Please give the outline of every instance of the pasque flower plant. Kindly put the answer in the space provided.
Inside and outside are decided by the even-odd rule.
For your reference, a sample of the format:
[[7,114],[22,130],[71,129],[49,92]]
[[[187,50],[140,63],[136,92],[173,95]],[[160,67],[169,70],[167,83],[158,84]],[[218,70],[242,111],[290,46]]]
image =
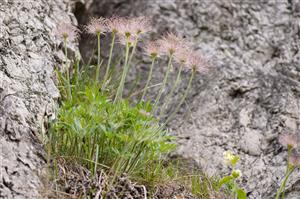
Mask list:
[[[114,178],[124,172],[140,178],[155,178],[163,164],[163,157],[175,148],[172,137],[164,124],[159,123],[157,111],[160,107],[160,115],[163,115],[175,91],[179,86],[183,68],[186,68],[191,71],[188,84],[182,97],[172,113],[165,122],[169,122],[186,99],[196,72],[201,71],[205,63],[203,57],[193,50],[191,46],[181,37],[173,33],[166,33],[161,39],[145,42],[142,36],[152,30],[150,20],[146,17],[115,17],[108,18],[92,18],[84,28],[84,32],[97,37],[97,67],[79,67],[80,61],[76,61],[73,65],[68,63],[67,47],[69,42],[77,40],[80,31],[74,26],[63,24],[59,26],[56,35],[63,41],[65,54],[65,61],[61,70],[57,69],[62,95],[62,102],[57,121],[52,125],[50,137],[50,150],[54,157],[78,161],[96,175],[99,168],[107,168]],[[151,63],[146,83],[141,93],[141,98],[137,104],[132,103],[129,98],[124,97],[123,93],[127,75],[139,43],[147,43],[143,48],[147,56],[151,59]],[[155,100],[147,100],[146,95],[149,90],[154,68],[160,58],[167,57],[168,62],[164,76]],[[115,73],[110,73],[112,68],[114,48],[118,42],[124,49],[120,77],[114,77]],[[174,83],[166,97],[162,100],[174,63],[180,66]],[[102,35],[111,35],[111,42],[109,48],[109,54],[107,62],[101,56],[101,49],[106,47],[101,45]],[[91,69],[95,77],[91,79],[86,71]],[[103,63],[107,63],[105,70],[100,70]],[[145,168],[151,172],[143,173]],[[113,83],[112,79],[118,80]]]

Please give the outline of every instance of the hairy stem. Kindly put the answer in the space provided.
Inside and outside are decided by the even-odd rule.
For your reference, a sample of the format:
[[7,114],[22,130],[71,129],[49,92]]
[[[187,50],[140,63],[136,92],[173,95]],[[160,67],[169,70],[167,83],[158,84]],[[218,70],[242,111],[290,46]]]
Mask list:
[[179,70],[174,84],[166,98],[165,102],[162,107],[160,113],[160,117],[162,117],[164,113],[165,110],[169,104],[172,96],[180,81],[180,79],[183,67],[183,64],[181,64]]
[[287,181],[292,172],[293,172],[295,168],[291,163],[290,165],[289,159],[291,155],[292,149],[292,147],[288,146],[288,150],[287,165],[285,175],[283,182],[282,182],[280,187],[277,192],[276,197],[275,199],[280,199],[280,195],[282,196],[281,198],[284,198],[284,191],[286,184]]
[[67,64],[68,60],[67,45],[67,38],[64,38],[64,45],[65,61],[65,67],[67,79],[67,83],[66,87],[67,85],[68,99],[71,100],[72,98],[71,84],[70,79],[70,73],[69,68]]
[[196,72],[194,68],[192,71],[192,73],[189,80],[188,85],[183,96],[181,100],[175,109],[173,113],[172,111],[172,113],[168,118],[165,123],[166,124],[173,118],[178,111],[185,100],[191,87],[192,81]]
[[130,46],[129,47],[128,37],[127,39],[126,46],[125,57],[125,61],[122,75],[119,86],[118,87],[114,102],[115,103],[121,99],[122,99],[122,95],[124,86],[127,73],[127,69],[129,65],[128,66],[128,61]]
[[173,55],[170,55],[169,59],[168,64],[167,70],[164,78],[163,81],[162,85],[156,98],[153,108],[153,114],[154,114],[158,106],[158,102],[159,103],[161,97],[166,85],[168,78],[169,74],[171,70],[172,65],[172,61]]
[[97,60],[97,65],[95,79],[95,84],[97,84],[99,80],[100,70],[101,62],[100,64],[101,58],[101,50],[100,35],[102,34],[98,33],[97,34],[98,53]]
[[[288,179],[293,172],[295,168],[293,165],[288,165],[288,168],[285,175],[283,182],[282,182],[280,187],[277,192],[276,197],[275,199],[285,198],[284,197],[284,190],[286,186],[286,183]],[[282,194],[282,197],[279,196]]]
[[113,51],[114,47],[116,34],[114,33],[112,33],[112,39],[110,51],[109,56],[108,62],[105,75],[104,78],[104,84],[102,85],[105,85],[107,80],[108,80],[108,77],[111,64],[112,56]]
[[134,53],[135,53],[138,41],[138,37],[137,36],[133,44],[131,53],[129,59],[128,64],[127,62],[128,66],[128,70],[130,67],[131,63]]
[[152,77],[153,69],[156,58],[153,58],[152,61],[150,68],[150,69],[147,80],[145,87],[144,87],[142,96],[140,101],[143,101],[145,96],[150,82]]

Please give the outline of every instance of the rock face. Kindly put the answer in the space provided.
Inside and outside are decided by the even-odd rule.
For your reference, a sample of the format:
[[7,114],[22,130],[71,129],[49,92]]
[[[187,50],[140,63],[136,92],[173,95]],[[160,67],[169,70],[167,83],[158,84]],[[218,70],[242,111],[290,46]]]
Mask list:
[[1,0],[0,3],[0,150],[0,198],[44,198],[45,190],[42,180],[44,164],[46,163],[44,151],[41,140],[41,132],[44,132],[44,122],[50,117],[54,116],[53,112],[55,105],[54,101],[59,97],[59,93],[52,79],[53,75],[53,67],[61,55],[61,53],[56,54],[59,42],[54,37],[53,31],[56,27],[58,23],[62,21],[67,22],[75,21],[74,17],[71,13],[68,1],[54,0]]
[[[256,199],[265,199],[274,198],[275,193],[284,174],[286,159],[286,150],[278,144],[278,136],[285,133],[294,132],[300,133],[300,38],[300,0],[262,1],[228,1],[218,0],[214,1],[198,0],[139,0],[92,0],[87,6],[86,13],[97,16],[126,15],[145,15],[153,18],[155,30],[158,35],[167,30],[174,31],[191,39],[197,49],[201,49],[204,55],[210,59],[213,64],[213,68],[208,75],[198,74],[189,98],[187,102],[170,126],[178,134],[179,154],[197,161],[205,171],[211,174],[217,174],[229,172],[222,162],[222,153],[227,150],[231,150],[240,155],[241,161],[238,167],[243,171],[243,178],[241,182],[248,193],[249,198]],[[286,198],[293,199],[300,198],[300,180],[298,170],[288,182]],[[162,71],[157,70],[155,75],[159,77]]]

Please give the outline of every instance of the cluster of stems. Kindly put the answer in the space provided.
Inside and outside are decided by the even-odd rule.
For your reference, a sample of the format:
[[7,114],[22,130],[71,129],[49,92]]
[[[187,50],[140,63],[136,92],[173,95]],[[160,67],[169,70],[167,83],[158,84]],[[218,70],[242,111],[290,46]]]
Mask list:
[[[112,37],[107,65],[103,79],[101,89],[103,91],[109,83],[111,79],[109,75],[112,63],[112,59],[116,37],[119,36],[123,39],[125,45],[124,62],[121,76],[114,99],[114,103],[116,103],[122,99],[126,78],[128,74],[133,57],[134,56],[139,39],[140,31],[136,31],[138,25],[135,20],[134,27],[135,31],[130,32],[129,30],[124,32],[116,29],[111,32]],[[151,56],[151,64],[146,84],[142,92],[141,101],[144,101],[153,75],[154,66],[157,59],[157,53],[168,54],[168,62],[167,69],[161,84],[157,95],[154,101],[152,113],[155,115],[157,113],[161,99],[166,88],[170,73],[173,67],[172,62],[174,58],[178,58],[176,55],[176,49],[184,46],[182,44],[182,40],[173,34],[168,34],[167,37],[163,38],[158,50],[155,54],[155,56]],[[103,62],[101,58],[101,33],[107,30],[104,23],[99,18],[99,21],[93,20],[88,29],[91,33],[97,35],[97,64],[95,72],[95,86],[97,87],[100,82],[100,76],[101,66]],[[170,104],[173,95],[180,82],[183,68],[186,64],[184,60],[180,65],[176,79],[172,85],[170,91],[165,98],[164,102],[160,108],[159,117],[163,118],[166,110]],[[191,84],[195,74],[196,70],[192,69],[191,76],[186,89],[182,97],[172,113],[167,117],[166,122],[167,123],[174,117],[185,100],[191,87]],[[65,93],[66,92],[69,99],[72,99],[72,93],[69,70],[67,66],[67,38],[65,38],[64,42],[66,61],[65,67],[67,84]],[[117,22],[123,23],[123,21],[121,20]],[[192,64],[188,67],[192,68]],[[92,26],[94,22],[96,25]]]

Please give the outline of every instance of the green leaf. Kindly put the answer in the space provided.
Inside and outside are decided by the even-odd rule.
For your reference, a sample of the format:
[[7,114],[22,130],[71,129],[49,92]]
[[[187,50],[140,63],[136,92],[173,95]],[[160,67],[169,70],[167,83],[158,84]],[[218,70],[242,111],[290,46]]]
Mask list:
[[247,199],[247,195],[245,191],[242,189],[237,189],[236,191],[238,198],[239,199]]
[[219,182],[219,188],[220,188],[225,184],[229,184],[227,183],[231,182],[232,179],[235,179],[231,176],[226,176],[222,178]]

